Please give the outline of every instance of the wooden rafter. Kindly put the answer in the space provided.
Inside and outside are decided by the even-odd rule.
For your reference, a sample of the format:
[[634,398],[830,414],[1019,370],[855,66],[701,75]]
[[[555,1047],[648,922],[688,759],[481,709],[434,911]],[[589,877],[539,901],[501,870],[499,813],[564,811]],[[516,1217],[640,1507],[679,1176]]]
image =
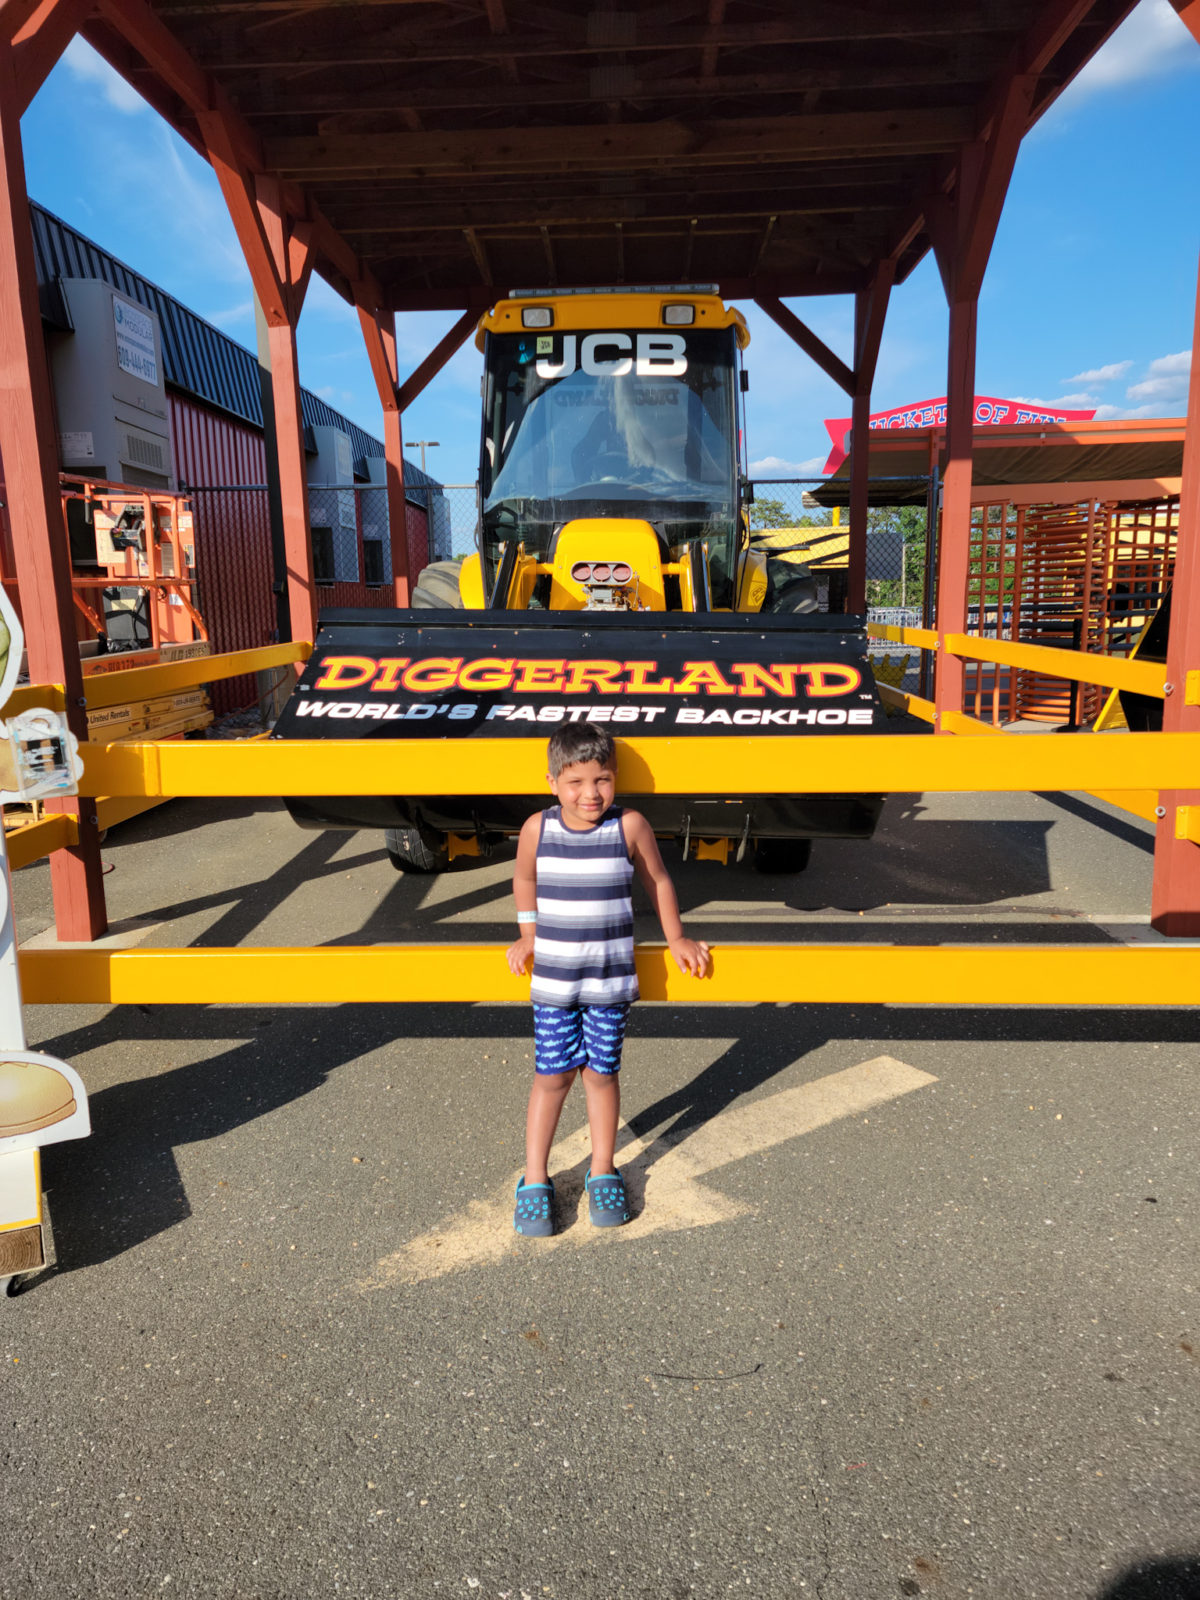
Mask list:
[[888,154],[900,146],[910,153],[950,151],[975,132],[973,113],[960,107],[930,111],[842,113],[819,118],[763,117],[709,122],[672,120],[615,127],[566,126],[546,129],[517,127],[446,133],[384,135],[374,139],[285,137],[265,141],[267,164],[280,173],[409,172],[463,174],[590,168],[606,171],[672,162],[681,167],[805,159],[819,161]]

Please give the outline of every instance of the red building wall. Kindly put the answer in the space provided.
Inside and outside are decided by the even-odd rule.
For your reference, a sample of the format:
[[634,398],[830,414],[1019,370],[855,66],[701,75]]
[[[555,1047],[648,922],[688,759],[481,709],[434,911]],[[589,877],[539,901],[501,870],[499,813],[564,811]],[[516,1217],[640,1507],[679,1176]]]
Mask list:
[[[168,397],[177,482],[193,490],[199,608],[206,621],[214,652],[260,647],[275,641],[276,623],[269,515],[265,488],[237,488],[238,485],[264,485],[266,472],[264,440],[257,429],[172,390]],[[318,586],[319,608],[391,606],[392,587],[342,582]],[[213,709],[223,712],[254,704],[258,694],[254,678],[247,676],[212,685]],[[407,512],[410,571],[414,574],[427,563],[427,521],[424,511],[409,504]],[[359,572],[364,571],[360,515]]]

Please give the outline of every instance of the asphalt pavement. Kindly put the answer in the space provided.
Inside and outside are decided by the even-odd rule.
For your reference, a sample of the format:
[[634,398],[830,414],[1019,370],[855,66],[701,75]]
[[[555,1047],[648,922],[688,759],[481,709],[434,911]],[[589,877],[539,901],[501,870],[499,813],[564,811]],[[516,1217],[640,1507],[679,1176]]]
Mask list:
[[[624,1062],[625,1161],[640,1214],[626,1229],[592,1231],[577,1199],[586,1157],[582,1095],[571,1095],[556,1152],[562,1234],[548,1246],[510,1232],[532,1048],[523,1006],[163,1006],[30,1008],[30,1043],[74,1062],[90,1089],[94,1136],[43,1152],[58,1264],[0,1307],[5,1432],[2,1597],[212,1597],[515,1600],[709,1600],[733,1594],[849,1600],[918,1595],[1033,1600],[1194,1600],[1200,1593],[1200,1307],[1197,1296],[1199,1010],[1156,1011],[1098,993],[1096,1009],[849,1006],[635,1007]],[[1151,875],[1150,829],[1084,797],[893,796],[874,842],[817,844],[808,873],[776,879],[669,856],[690,931],[714,939],[858,942],[1107,941],[1144,931]],[[104,845],[111,916],[144,920],[147,945],[297,944],[511,938],[510,859],[460,863],[437,880],[397,876],[374,834],[302,833],[273,802],[173,802],[114,831]],[[23,939],[50,926],[47,867],[15,875]]]

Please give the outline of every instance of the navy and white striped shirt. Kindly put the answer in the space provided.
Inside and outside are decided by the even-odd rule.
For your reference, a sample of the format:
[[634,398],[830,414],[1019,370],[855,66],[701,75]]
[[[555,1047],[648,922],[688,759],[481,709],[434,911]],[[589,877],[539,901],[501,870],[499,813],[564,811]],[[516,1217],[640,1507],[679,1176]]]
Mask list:
[[621,1004],[639,997],[634,957],[631,888],[633,872],[621,820],[623,809],[614,805],[595,828],[580,832],[564,826],[560,805],[543,812],[536,858],[537,908],[531,999],[535,1004],[565,1007]]

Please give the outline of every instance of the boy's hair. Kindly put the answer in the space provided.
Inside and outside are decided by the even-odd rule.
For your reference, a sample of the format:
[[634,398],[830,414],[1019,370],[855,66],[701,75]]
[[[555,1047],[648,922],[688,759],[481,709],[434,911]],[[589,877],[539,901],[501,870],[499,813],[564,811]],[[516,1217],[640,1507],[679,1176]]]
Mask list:
[[607,768],[615,770],[616,764],[615,742],[607,729],[600,726],[577,722],[563,724],[555,730],[548,743],[548,764],[550,776],[556,779],[567,766],[594,761]]

